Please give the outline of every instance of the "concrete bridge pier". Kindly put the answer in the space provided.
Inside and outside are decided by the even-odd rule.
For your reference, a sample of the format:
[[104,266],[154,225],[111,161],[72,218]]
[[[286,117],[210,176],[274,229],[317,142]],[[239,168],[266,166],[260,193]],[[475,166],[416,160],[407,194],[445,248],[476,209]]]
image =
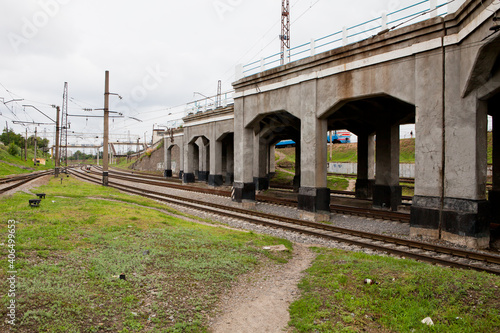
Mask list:
[[225,185],[229,186],[233,184],[234,180],[234,137],[229,140],[227,140],[226,149],[226,174]]
[[199,181],[200,162],[200,152],[201,148],[199,144],[198,143],[194,143],[193,148],[194,146],[193,159],[194,169],[194,173],[195,179],[198,179]]
[[211,186],[219,186],[223,185],[222,166],[222,142],[213,138],[209,146],[210,147],[209,156],[210,158],[209,162],[210,168],[210,172],[208,178],[208,184]]
[[[253,149],[254,139],[254,132],[253,128],[246,128],[244,125],[244,116],[243,112],[235,112],[234,121],[234,182],[232,192],[232,200],[241,203],[247,201],[255,201],[255,185],[253,179],[253,163],[254,153]],[[243,110],[244,103],[242,99],[236,99],[234,104],[235,110]]]
[[375,172],[374,168],[375,146],[375,135],[371,134],[363,133],[358,136],[358,143],[357,152],[358,156],[357,177],[355,191],[355,195],[357,199],[373,199],[373,188],[375,184]]
[[179,164],[178,162],[179,168],[179,179],[183,179],[184,169],[184,156],[185,158],[184,149],[184,138],[182,137],[176,139],[178,148],[179,148]]
[[194,142],[190,142],[185,145],[185,149],[184,168],[183,178],[183,183],[195,183],[195,166],[198,165],[198,146]]
[[300,189],[301,179],[301,149],[300,140],[295,140],[296,144],[295,151],[295,175],[293,179],[293,188],[295,193],[298,193]]
[[[461,101],[452,94],[457,90],[451,89],[450,98],[461,102],[446,101],[450,107],[446,111],[446,128],[454,129],[446,132],[446,151],[444,189],[444,195],[441,226],[441,238],[456,243],[475,248],[484,248],[489,246],[490,237],[489,232],[489,206],[486,196],[487,147],[487,103],[479,100],[472,94]],[[476,115],[471,118],[467,115]]]
[[169,146],[168,142],[169,138],[165,136],[163,139],[164,153],[164,178],[168,178],[172,177],[172,172],[171,159],[172,161],[171,154],[171,146]]
[[267,190],[269,187],[269,180],[267,172],[268,158],[269,156],[267,143],[260,137],[260,133],[256,133],[254,137],[254,143],[253,147],[254,151],[253,168],[253,173],[254,175],[253,180],[257,191]]
[[401,203],[402,189],[399,185],[399,151],[400,147],[399,140],[399,124],[388,125],[377,127],[376,154],[376,179],[373,191],[373,206],[379,208],[389,208],[395,212]]
[[275,175],[276,171],[276,166],[275,151],[276,147],[275,144],[270,144],[269,151],[269,167],[268,165],[269,171],[268,169],[269,177],[271,178]]
[[204,138],[200,138],[199,141],[199,147],[200,154],[199,161],[199,165],[198,180],[201,181],[207,182],[208,181],[209,167],[210,161],[209,163],[210,158],[209,143],[208,139]]
[[[301,164],[301,182],[298,197],[298,208],[306,212],[324,214],[330,212],[330,190],[327,186],[327,121],[322,119],[317,119],[314,112],[308,112],[301,122],[300,140],[301,152],[300,156]],[[327,216],[312,216],[313,219],[323,218]],[[303,214],[303,218],[311,218],[310,214]]]

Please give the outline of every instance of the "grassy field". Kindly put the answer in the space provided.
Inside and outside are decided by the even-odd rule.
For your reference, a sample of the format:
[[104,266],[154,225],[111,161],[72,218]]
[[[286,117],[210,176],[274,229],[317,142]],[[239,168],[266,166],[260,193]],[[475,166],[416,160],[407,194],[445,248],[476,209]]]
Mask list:
[[[0,200],[0,214],[3,225],[2,243],[8,244],[7,220],[16,220],[16,326],[13,332],[208,332],[208,317],[215,315],[215,304],[239,275],[259,267],[264,262],[279,266],[289,260],[292,253],[272,254],[261,249],[266,245],[284,244],[291,250],[291,242],[267,236],[212,227],[186,221],[171,214],[188,217],[152,200],[123,194],[112,189],[81,182],[71,178],[53,179],[50,184],[33,191],[48,194],[40,208],[29,208],[26,201],[34,196],[23,192]],[[498,332],[500,328],[500,277],[481,273],[449,269],[412,261],[315,247],[318,256],[300,283],[301,295],[290,307],[291,332]],[[2,293],[1,317],[6,318],[8,301],[8,261],[4,259],[0,269],[0,289]],[[431,328],[419,321],[430,316],[435,323]],[[8,247],[0,246],[2,259],[8,257]],[[377,283],[370,285],[362,283],[368,277]]]
[[[295,328],[295,332],[484,332],[500,332],[500,277],[482,273],[450,269],[412,261],[329,249],[315,249],[320,254],[299,285],[303,296],[290,305],[291,323]],[[434,321],[434,326],[427,326],[420,321],[429,316]],[[370,285],[363,283],[368,278],[376,282]]]
[[[122,194],[112,189],[88,184],[66,177],[62,183],[56,179],[36,191],[47,193],[47,199],[42,201],[40,208],[29,208],[27,202],[33,195],[21,193],[0,200],[0,214],[3,225],[2,243],[7,244],[7,220],[17,220],[15,240],[17,278],[16,303],[16,327],[11,332],[144,332],[206,332],[208,316],[213,314],[215,304],[237,276],[255,268],[264,260],[279,265],[290,258],[290,253],[275,255],[261,249],[266,245],[284,244],[291,250],[291,244],[287,241],[265,236],[200,225],[172,216],[173,211],[151,200]],[[8,305],[7,260],[3,260],[0,272],[0,289],[3,295],[0,313],[5,320]],[[9,248],[1,246],[1,258],[7,258]],[[126,279],[118,278],[122,273]]]
[[[327,152],[329,162],[336,162],[357,163],[357,143],[349,143],[347,144],[336,144],[331,147],[329,145]],[[400,163],[415,163],[415,139],[400,139]],[[332,154],[329,154],[331,150]]]
[[17,174],[30,173],[37,170],[44,170],[49,169],[54,167],[53,161],[49,158],[41,155],[38,152],[37,157],[44,158],[46,161],[46,166],[42,165],[35,167],[32,160],[34,157],[34,151],[28,151],[27,157],[27,161],[24,161],[24,153],[22,159],[21,156],[14,156],[10,155],[7,151],[7,147],[1,144],[0,145],[0,177],[13,174]]

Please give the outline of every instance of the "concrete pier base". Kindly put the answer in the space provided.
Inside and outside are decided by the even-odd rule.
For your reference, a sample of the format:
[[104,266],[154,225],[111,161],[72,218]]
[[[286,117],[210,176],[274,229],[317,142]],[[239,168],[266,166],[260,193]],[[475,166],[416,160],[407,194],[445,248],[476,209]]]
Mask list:
[[296,193],[298,193],[300,189],[300,175],[296,175],[295,177],[294,175],[293,182],[293,191]]
[[317,188],[301,187],[299,191],[298,200],[298,208],[305,211],[310,212],[330,212],[330,188]]
[[266,177],[254,177],[255,190],[259,191],[265,190],[269,189],[269,179]]
[[195,174],[193,173],[183,173],[183,183],[194,183],[195,181]]
[[222,175],[209,175],[208,178],[208,185],[213,186],[221,186],[224,184],[223,177]]
[[379,208],[389,208],[393,211],[397,210],[399,205],[401,205],[402,199],[402,186],[375,185],[373,189],[373,206]]
[[411,237],[416,237],[420,236],[424,238],[437,239],[442,239],[458,245],[479,249],[488,248],[490,243],[490,232],[489,228],[490,216],[490,204],[485,200],[472,200],[449,198],[444,198],[443,209],[440,209],[441,203],[439,197],[426,197],[416,196],[411,210],[410,233]]
[[184,171],[180,170],[182,171],[179,171],[179,179],[183,179]]
[[490,210],[489,203],[485,200],[469,200],[463,199],[445,198],[444,203],[444,208],[442,214],[442,229],[441,238],[450,242],[472,248],[486,248],[489,246],[490,238],[489,224]]
[[207,171],[199,171],[198,174],[198,180],[201,181],[208,181],[209,172]]
[[229,173],[226,173],[225,185],[228,185],[229,186],[233,184],[234,180],[234,173],[227,172]]
[[372,199],[373,197],[373,189],[375,185],[375,180],[373,179],[357,179],[355,187],[355,197],[358,199]]
[[252,183],[247,183],[235,182],[233,186],[231,197],[233,201],[240,202],[251,200],[249,201],[255,201],[255,185],[252,181]]
[[169,178],[170,178],[174,175],[173,174],[172,170],[164,170],[164,177]]
[[440,235],[439,236],[440,212],[441,198],[437,197],[414,196],[411,209],[410,222],[410,235],[413,237],[421,237],[427,239],[439,239]]

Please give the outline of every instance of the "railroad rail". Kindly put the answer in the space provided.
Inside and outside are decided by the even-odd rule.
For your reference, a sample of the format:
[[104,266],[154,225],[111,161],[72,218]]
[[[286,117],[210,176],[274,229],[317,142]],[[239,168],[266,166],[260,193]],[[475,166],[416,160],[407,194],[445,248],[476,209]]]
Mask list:
[[[164,178],[155,176],[145,176],[121,172],[111,171],[109,174],[110,179],[114,178],[114,179],[137,182],[149,185],[173,188],[188,191],[222,196],[227,197],[231,197],[231,192],[226,190],[210,189],[181,184],[176,180],[174,184]],[[398,212],[394,212],[386,210],[380,210],[368,208],[364,208],[335,204],[330,204],[330,211],[338,214],[351,215],[377,219],[382,219],[406,223],[410,223],[410,216],[408,213]],[[256,195],[256,200],[259,202],[295,207],[297,206],[297,200],[281,198],[277,198],[265,195]],[[90,174],[99,175],[102,173],[90,170]]]
[[[269,227],[282,229],[332,240],[399,256],[450,267],[488,272],[492,274],[500,275],[500,256],[479,252],[448,247],[383,235],[348,229],[320,223],[301,220],[263,213],[258,211],[226,206],[178,196],[170,195],[123,184],[114,183],[110,181],[109,186],[124,192],[147,197],[151,199],[202,212],[235,219]],[[85,173],[73,171],[71,173],[77,177],[97,184],[101,182]]]
[[0,194],[2,194],[23,185],[43,176],[53,174],[53,170],[48,170],[46,171],[40,172],[12,177],[7,178],[3,179],[0,180],[0,184],[6,184],[15,182],[15,184],[11,185],[5,187],[0,189]]

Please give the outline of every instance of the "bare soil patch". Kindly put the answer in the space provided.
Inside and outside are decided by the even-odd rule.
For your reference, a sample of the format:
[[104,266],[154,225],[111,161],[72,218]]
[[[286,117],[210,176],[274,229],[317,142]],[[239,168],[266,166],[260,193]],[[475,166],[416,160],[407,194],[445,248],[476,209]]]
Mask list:
[[260,269],[252,272],[241,277],[238,282],[228,295],[224,296],[219,307],[219,315],[211,323],[210,331],[214,333],[274,332],[288,331],[289,314],[288,310],[290,303],[299,297],[299,290],[297,286],[307,268],[311,265],[315,255],[306,245],[294,243],[293,257],[288,263],[281,265],[272,264],[264,266]]

